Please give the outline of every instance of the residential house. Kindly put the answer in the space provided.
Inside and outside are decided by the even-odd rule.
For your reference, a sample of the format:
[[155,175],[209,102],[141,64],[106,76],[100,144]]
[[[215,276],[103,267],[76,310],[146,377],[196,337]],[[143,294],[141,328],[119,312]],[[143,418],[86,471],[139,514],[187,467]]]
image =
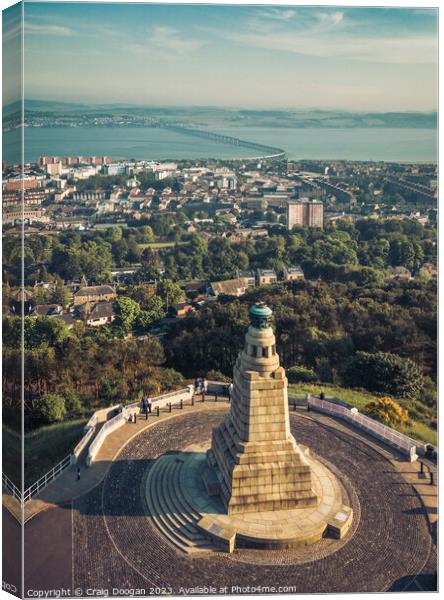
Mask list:
[[113,301],[117,297],[115,289],[109,285],[103,285],[99,286],[85,286],[78,290],[74,295],[74,305],[82,305],[88,302],[98,302],[107,301],[105,302]]
[[289,267],[285,269],[284,270],[283,277],[284,281],[291,281],[304,279],[304,274],[302,270],[299,266],[294,266],[296,267]]
[[247,290],[251,287],[249,278],[239,277],[239,278],[228,280],[215,282],[211,282],[210,286],[212,292],[214,296],[226,295],[239,297],[245,294]]
[[267,285],[272,284],[277,282],[277,277],[276,273],[274,269],[257,269],[257,285]]
[[98,327],[113,322],[115,318],[115,314],[112,302],[102,301],[94,304],[87,303],[82,306],[79,312],[87,326],[92,327]]
[[55,304],[47,304],[43,305],[35,305],[31,312],[30,316],[36,317],[41,316],[59,316],[62,312],[62,306]]

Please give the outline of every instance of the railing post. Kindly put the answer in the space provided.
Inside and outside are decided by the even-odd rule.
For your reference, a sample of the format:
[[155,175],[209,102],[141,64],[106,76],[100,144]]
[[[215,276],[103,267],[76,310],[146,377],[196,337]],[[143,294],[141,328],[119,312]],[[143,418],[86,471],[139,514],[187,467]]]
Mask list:
[[160,408],[158,405],[156,408],[157,415],[159,418],[160,412]]
[[191,398],[191,406],[194,406],[194,393]]
[[180,402],[180,409],[183,409],[183,400],[181,397]]
[[296,411],[296,400],[294,400],[293,405],[293,411]]
[[424,464],[421,460],[420,463],[420,471],[422,475],[424,472]]
[[434,485],[434,472],[432,471],[430,471],[430,485]]
[[169,402],[169,413],[173,412],[172,411],[172,402]]

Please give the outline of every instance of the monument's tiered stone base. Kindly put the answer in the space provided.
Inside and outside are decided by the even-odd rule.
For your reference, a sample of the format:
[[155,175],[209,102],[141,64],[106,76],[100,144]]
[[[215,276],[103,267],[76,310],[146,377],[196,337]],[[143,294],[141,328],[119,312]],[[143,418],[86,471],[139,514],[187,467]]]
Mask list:
[[146,483],[146,499],[149,511],[156,525],[169,541],[184,552],[191,554],[208,550],[232,552],[236,548],[251,548],[274,549],[295,548],[316,542],[326,536],[339,539],[345,536],[352,523],[353,512],[345,503],[348,499],[344,498],[339,481],[325,465],[309,456],[307,447],[300,450],[312,473],[312,484],[319,501],[317,506],[293,509],[227,514],[225,506],[220,497],[216,495],[209,496],[202,475],[206,467],[206,455],[204,447],[196,445],[182,453],[165,455],[159,458],[150,470]]
[[208,454],[209,467],[215,470],[220,486],[220,490],[208,487],[208,491],[219,492],[229,515],[238,513],[268,511],[317,506],[318,498],[313,489],[310,465],[302,454],[290,432],[288,410],[287,382],[284,369],[279,366],[279,359],[275,347],[275,337],[270,327],[259,329],[250,325],[246,338],[245,348],[236,363],[234,370],[232,404],[230,413],[213,432],[212,446]]

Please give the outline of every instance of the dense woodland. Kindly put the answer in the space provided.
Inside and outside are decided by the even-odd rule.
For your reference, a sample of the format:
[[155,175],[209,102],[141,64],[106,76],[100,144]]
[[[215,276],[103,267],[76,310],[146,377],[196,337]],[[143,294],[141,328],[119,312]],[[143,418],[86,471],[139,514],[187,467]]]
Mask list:
[[[328,281],[354,282],[359,285],[383,283],[385,269],[390,266],[403,266],[419,275],[424,262],[436,264],[436,226],[425,227],[411,219],[382,221],[359,220],[355,223],[343,221],[334,226],[328,225],[323,230],[297,227],[290,232],[280,230],[264,238],[232,244],[229,239],[233,232],[225,225],[225,237],[216,236],[209,240],[196,233],[188,234],[183,226],[187,215],[180,213],[176,215],[153,216],[145,226],[125,228],[114,227],[104,231],[76,232],[63,232],[56,234],[26,236],[24,245],[25,275],[27,284],[57,276],[64,280],[79,280],[85,274],[90,283],[110,282],[110,269],[137,263],[141,267],[134,277],[134,283],[158,278],[160,269],[165,271],[165,277],[175,280],[205,279],[218,280],[236,276],[238,269],[275,268],[279,274],[287,265],[300,265],[308,278],[320,277]],[[21,242],[19,236],[7,236],[4,241],[3,254],[4,281],[18,286],[20,275]],[[158,240],[176,242],[172,247],[157,249],[146,246]]]
[[381,286],[359,286],[354,283],[327,283],[318,281],[278,284],[255,290],[238,300],[226,299],[206,306],[194,315],[180,321],[164,341],[167,363],[188,376],[199,375],[210,369],[220,370],[225,376],[230,374],[239,351],[243,347],[245,331],[248,324],[248,309],[254,302],[264,301],[273,309],[278,350],[283,366],[289,370],[289,379],[295,381],[314,381],[356,387],[402,399],[408,406],[412,415],[417,411],[427,413],[432,423],[436,415],[436,380],[437,358],[436,335],[436,281],[422,282],[395,282]]
[[[111,267],[137,263],[140,267],[132,280],[119,286],[115,322],[92,331],[79,322],[70,330],[58,318],[25,318],[25,410],[27,427],[32,428],[43,423],[87,414],[98,406],[138,398],[145,391],[156,393],[182,385],[184,379],[217,371],[224,377],[230,376],[248,324],[248,306],[261,299],[273,308],[279,355],[292,381],[322,382],[362,388],[401,399],[412,415],[425,416],[432,424],[436,418],[436,282],[422,266],[427,262],[436,264],[436,228],[408,220],[340,222],[323,230],[300,228],[241,243],[231,243],[227,237],[206,238],[184,232],[182,216],[153,217],[146,226],[124,229],[115,227],[103,232],[79,232],[25,236],[25,273],[27,286],[38,280],[54,279],[58,284],[53,290],[33,289],[35,302],[68,304],[68,294],[63,282],[87,277],[89,283],[109,282]],[[193,315],[178,320],[163,339],[150,334],[166,314],[168,306],[185,299],[180,284],[189,279],[222,279],[237,276],[238,269],[273,268],[280,274],[286,266],[298,264],[304,269],[307,280],[257,288],[240,299],[224,298],[206,304]],[[20,323],[17,317],[3,318],[4,359],[3,384],[6,421],[12,426],[18,426],[19,408]],[[20,237],[6,235],[4,243],[4,304],[17,286],[20,274]],[[412,281],[387,281],[388,266],[404,266],[416,276]],[[177,244],[158,250],[146,245],[159,240],[172,240]],[[146,283],[157,278],[157,285]]]
[[[31,429],[45,423],[89,414],[101,406],[106,406],[139,398],[142,393],[158,394],[182,386],[184,379],[180,373],[164,367],[164,352],[160,340],[153,336],[144,336],[143,340],[132,337],[125,339],[111,335],[107,330],[87,330],[80,324],[70,331],[60,319],[43,317],[29,318],[25,319],[25,370],[24,391],[26,428]],[[16,317],[3,319],[3,336],[3,415],[6,423],[17,429],[20,425],[20,320]]]

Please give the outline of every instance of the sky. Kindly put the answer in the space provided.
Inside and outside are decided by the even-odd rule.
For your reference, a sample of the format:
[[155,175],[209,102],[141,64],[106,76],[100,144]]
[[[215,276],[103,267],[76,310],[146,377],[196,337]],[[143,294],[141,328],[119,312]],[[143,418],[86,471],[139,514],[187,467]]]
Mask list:
[[428,111],[437,109],[437,13],[436,9],[262,6],[172,5],[48,3],[25,2],[25,98],[96,103],[121,103],[184,106],[188,105],[257,108],[335,109],[358,111]]

